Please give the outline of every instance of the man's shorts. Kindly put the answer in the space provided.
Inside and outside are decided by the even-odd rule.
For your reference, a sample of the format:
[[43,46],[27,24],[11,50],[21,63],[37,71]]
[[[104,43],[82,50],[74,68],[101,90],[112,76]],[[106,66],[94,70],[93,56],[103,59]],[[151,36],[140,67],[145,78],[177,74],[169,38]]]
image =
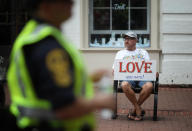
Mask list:
[[138,87],[142,88],[145,83],[150,82],[152,81],[127,81],[131,86],[133,88]]

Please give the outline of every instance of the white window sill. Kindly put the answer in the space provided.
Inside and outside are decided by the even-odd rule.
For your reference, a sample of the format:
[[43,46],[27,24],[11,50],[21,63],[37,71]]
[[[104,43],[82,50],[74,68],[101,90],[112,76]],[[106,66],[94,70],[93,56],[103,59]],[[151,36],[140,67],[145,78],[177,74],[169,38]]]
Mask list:
[[[118,51],[123,49],[125,48],[114,48],[116,47],[112,48],[95,48],[91,47],[93,48],[89,47],[91,48],[81,48],[78,50],[83,51]],[[159,52],[163,51],[161,49],[157,49],[147,48],[142,48],[140,49],[144,49],[151,52],[152,51]]]

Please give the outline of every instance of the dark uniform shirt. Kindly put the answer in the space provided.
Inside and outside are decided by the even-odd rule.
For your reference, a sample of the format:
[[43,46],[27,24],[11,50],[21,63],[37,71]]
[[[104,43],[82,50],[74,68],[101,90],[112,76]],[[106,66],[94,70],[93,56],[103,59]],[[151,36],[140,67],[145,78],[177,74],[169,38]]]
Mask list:
[[39,98],[45,99],[51,102],[53,110],[62,107],[66,106],[73,103],[75,101],[75,97],[73,91],[74,72],[74,68],[71,57],[69,55],[66,51],[56,40],[56,39],[50,36],[44,39],[37,43],[29,45],[27,45],[23,48],[24,50],[27,67],[29,71],[30,76],[32,80],[33,86],[36,93]]

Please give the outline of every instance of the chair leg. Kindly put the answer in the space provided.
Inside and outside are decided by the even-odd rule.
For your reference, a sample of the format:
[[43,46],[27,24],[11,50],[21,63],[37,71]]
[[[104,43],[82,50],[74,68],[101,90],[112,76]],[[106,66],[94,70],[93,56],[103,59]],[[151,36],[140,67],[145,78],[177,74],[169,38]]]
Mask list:
[[115,98],[115,109],[113,113],[112,119],[116,119],[117,117],[117,92],[114,92]]
[[154,108],[153,117],[153,121],[157,121],[157,110],[158,98],[158,94],[154,94]]

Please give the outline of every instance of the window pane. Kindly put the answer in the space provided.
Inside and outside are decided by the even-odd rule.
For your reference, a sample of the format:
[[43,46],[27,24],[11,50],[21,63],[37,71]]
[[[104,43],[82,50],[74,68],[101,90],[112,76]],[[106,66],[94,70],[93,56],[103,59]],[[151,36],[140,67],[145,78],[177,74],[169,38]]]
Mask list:
[[122,36],[122,34],[115,34],[114,32],[111,34],[93,34],[91,35],[91,39],[90,43],[91,42],[89,46],[92,47],[124,47],[124,42]]
[[130,0],[131,6],[132,7],[147,7],[147,0]]
[[146,30],[147,28],[147,13],[146,9],[131,9],[131,30]]
[[101,10],[95,9],[94,11],[94,15],[93,20],[94,18],[94,24],[93,22],[94,26],[94,29],[97,30],[109,30],[110,28],[110,10],[104,9],[105,10]]
[[22,25],[20,24],[24,24],[28,21],[28,17],[26,13],[18,13],[20,14],[16,17],[17,19],[19,24]]
[[18,1],[17,1],[16,5],[19,12],[23,12],[27,10],[26,6],[25,2],[26,3],[25,1],[27,0],[20,0]]
[[137,47],[150,47],[150,35],[148,34],[137,34],[138,40],[136,46]]
[[0,0],[0,12],[9,11],[11,11],[11,7],[10,0]]
[[1,37],[0,41],[0,45],[7,45],[12,43],[10,43],[11,41],[11,29],[10,31],[11,27],[7,25],[0,25],[0,30],[1,28],[0,33]]
[[110,7],[110,0],[94,0],[93,6],[96,7]]
[[128,10],[114,10],[113,8],[112,15],[112,30],[128,30],[129,24],[128,14]]
[[[95,34],[91,35],[91,43],[95,45],[91,45],[93,46],[97,47],[95,46],[101,46],[103,44],[104,45],[109,42],[110,36],[109,34]],[[103,38],[103,42],[102,40]]]
[[0,14],[0,23],[4,23],[8,22],[8,20],[7,15],[3,14]]

